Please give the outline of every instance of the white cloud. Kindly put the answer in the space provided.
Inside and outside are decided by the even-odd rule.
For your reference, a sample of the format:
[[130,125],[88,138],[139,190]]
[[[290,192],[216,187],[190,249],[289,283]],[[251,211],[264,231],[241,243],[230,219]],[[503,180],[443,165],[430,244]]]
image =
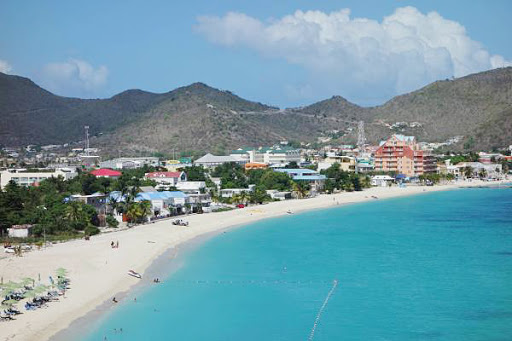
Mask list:
[[107,83],[108,71],[107,67],[102,65],[96,68],[87,62],[82,60],[74,59],[70,59],[65,62],[46,64],[43,68],[41,76],[43,84],[50,90],[59,94],[70,96],[90,96],[98,93]]
[[11,70],[12,72],[12,68],[11,66],[7,61],[1,60],[0,61],[0,72],[5,73],[10,73]]
[[413,90],[434,80],[461,76],[497,67],[510,66],[512,62],[499,55],[492,55],[479,43],[471,39],[462,24],[444,18],[436,12],[424,14],[413,7],[397,8],[394,13],[383,18],[381,22],[364,18],[351,18],[349,9],[328,13],[317,11],[297,11],[293,14],[264,22],[241,13],[231,12],[222,17],[212,16],[201,16],[197,18],[196,31],[212,43],[229,47],[246,47],[257,51],[266,57],[286,59],[289,63],[304,67],[310,74],[309,82],[320,92],[330,91],[335,94],[364,98],[386,97]]

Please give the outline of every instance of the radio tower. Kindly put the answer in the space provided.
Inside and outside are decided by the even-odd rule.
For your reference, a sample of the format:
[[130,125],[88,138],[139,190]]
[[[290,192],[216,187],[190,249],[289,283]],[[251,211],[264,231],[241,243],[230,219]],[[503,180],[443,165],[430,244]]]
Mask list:
[[86,139],[85,152],[86,156],[89,156],[89,126],[85,126],[84,128],[85,128]]
[[363,152],[364,146],[366,142],[365,134],[364,129],[364,123],[363,121],[359,121],[358,126],[358,135],[357,144],[359,151],[359,153]]

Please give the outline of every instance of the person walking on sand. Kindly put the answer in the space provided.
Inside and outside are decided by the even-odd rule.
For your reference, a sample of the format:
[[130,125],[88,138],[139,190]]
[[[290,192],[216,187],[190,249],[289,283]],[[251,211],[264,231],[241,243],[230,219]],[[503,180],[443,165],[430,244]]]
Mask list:
[[115,242],[111,241],[111,248],[114,248],[114,243]]
[[119,241],[116,241],[116,248],[119,248]]

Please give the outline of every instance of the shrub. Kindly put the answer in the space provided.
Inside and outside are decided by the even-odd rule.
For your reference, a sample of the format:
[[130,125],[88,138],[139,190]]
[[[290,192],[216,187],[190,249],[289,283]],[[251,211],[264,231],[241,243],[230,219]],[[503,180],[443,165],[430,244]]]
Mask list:
[[98,234],[100,231],[97,227],[90,225],[84,229],[84,231],[85,235],[90,236]]
[[115,217],[111,215],[107,215],[106,220],[106,224],[107,222],[108,227],[113,228],[117,228],[119,224],[119,223],[115,218]]

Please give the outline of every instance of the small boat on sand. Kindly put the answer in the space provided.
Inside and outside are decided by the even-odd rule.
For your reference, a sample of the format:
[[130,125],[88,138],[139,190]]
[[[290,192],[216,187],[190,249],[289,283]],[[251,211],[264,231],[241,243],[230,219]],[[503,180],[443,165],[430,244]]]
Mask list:
[[141,279],[142,278],[141,274],[136,272],[133,270],[129,270],[128,273],[128,275],[133,276],[133,277]]

